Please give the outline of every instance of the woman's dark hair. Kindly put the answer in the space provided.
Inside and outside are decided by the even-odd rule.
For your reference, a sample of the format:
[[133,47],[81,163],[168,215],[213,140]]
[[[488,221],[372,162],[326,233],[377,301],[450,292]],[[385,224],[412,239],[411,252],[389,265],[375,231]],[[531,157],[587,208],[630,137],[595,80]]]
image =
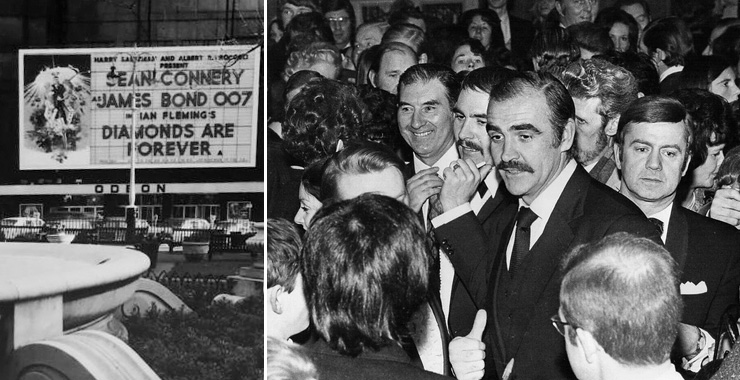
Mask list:
[[693,88],[695,89],[682,89],[675,92],[671,95],[683,104],[689,116],[688,122],[692,130],[693,139],[691,145],[691,161],[689,165],[689,172],[705,163],[708,155],[708,147],[725,143],[731,135],[735,123],[731,108],[723,98],[706,90]]
[[639,25],[635,19],[628,13],[616,7],[610,7],[600,11],[595,20],[596,25],[603,28],[609,33],[614,24],[620,23],[628,27],[628,38],[630,45],[628,51],[635,53],[638,47]]
[[696,88],[706,90],[711,89],[711,82],[715,80],[722,72],[731,65],[725,58],[717,56],[694,56],[686,58],[685,62],[685,66],[680,75],[679,89],[685,89]]
[[305,167],[301,179],[301,184],[306,192],[317,199],[321,200],[321,183],[326,162],[329,157],[324,157],[313,162]]
[[488,24],[491,28],[491,41],[488,50],[504,47],[505,49],[505,43],[503,35],[500,25],[500,20],[496,12],[488,9],[473,9],[463,12],[458,23],[461,26],[467,31],[469,26],[473,21],[474,17],[480,16],[482,21]]

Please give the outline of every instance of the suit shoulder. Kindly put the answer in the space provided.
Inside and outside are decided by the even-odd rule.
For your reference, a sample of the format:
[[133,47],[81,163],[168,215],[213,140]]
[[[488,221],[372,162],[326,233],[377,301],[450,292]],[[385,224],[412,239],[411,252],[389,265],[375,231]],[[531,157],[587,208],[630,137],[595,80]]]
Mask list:
[[632,214],[644,216],[644,213],[630,200],[610,187],[595,180],[591,179],[589,183],[587,202],[595,203],[599,206],[587,208],[585,212],[592,212],[600,214],[605,214],[605,213],[621,215],[624,214]]
[[699,214],[683,207],[678,207],[673,210],[678,210],[686,219],[688,225],[691,230],[692,235],[697,233],[702,234],[706,234],[706,237],[715,236],[719,236],[736,239],[740,238],[740,232],[734,227],[728,224]]

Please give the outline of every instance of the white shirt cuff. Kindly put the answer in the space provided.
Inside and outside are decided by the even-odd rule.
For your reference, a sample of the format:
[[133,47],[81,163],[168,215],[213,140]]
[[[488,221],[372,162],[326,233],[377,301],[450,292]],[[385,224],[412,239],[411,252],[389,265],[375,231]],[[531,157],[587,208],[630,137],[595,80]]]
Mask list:
[[472,209],[469,202],[467,202],[450,210],[432,219],[432,227],[436,228],[448,223],[460,217],[468,212],[472,211]]

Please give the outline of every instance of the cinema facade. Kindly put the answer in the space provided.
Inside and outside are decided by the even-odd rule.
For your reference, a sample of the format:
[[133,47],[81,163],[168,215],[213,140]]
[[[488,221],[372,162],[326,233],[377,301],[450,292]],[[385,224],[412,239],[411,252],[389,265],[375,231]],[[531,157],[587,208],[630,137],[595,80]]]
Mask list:
[[0,181],[0,217],[39,216],[62,212],[102,216],[122,216],[129,200],[132,155],[135,159],[135,196],[140,217],[149,221],[176,218],[230,219],[248,217],[261,222],[263,213],[263,156],[261,118],[260,49],[256,45],[147,48],[22,49],[18,54],[18,108],[17,163],[10,157],[7,163],[18,170],[3,169],[6,174]]

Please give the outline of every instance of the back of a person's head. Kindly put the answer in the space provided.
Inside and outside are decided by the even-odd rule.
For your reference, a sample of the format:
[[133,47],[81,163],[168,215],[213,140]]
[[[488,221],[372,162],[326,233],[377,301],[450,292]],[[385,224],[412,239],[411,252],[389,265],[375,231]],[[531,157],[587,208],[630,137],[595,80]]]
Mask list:
[[429,271],[432,256],[426,241],[426,233],[416,214],[401,202],[389,197],[373,194],[364,194],[359,197],[326,205],[317,212],[306,235],[302,254],[302,271],[307,302],[316,332],[335,350],[344,355],[357,356],[365,350],[377,350],[386,346],[399,344],[399,336],[408,332],[407,324],[425,299],[429,278]]
[[266,339],[266,357],[265,380],[315,380],[319,379],[316,368],[301,346],[293,343],[268,336]]
[[414,5],[412,1],[396,0],[392,5],[389,11],[388,19],[388,23],[391,25],[406,23],[411,19],[425,19],[424,15],[419,8]]
[[601,103],[597,112],[608,119],[612,119],[620,115],[638,95],[637,83],[633,75],[625,69],[598,58],[594,58],[584,61],[580,60],[570,64],[563,73],[560,78],[573,98],[584,100],[598,97]]
[[624,68],[630,72],[636,78],[638,90],[643,95],[656,95],[660,93],[659,76],[656,69],[649,56],[643,53],[610,51],[606,53],[595,56],[593,58],[603,59],[611,63]]
[[693,52],[694,47],[693,42],[693,38],[686,24],[680,19],[676,17],[668,17],[653,21],[644,28],[642,42],[647,48],[650,55],[654,54],[659,48],[665,53],[666,57],[663,61],[669,67],[683,64],[685,57]]
[[271,218],[267,220],[266,238],[267,242],[267,289],[280,284],[287,292],[292,292],[295,284],[296,277],[299,273],[299,264],[301,245],[301,238],[295,225],[284,219],[273,219]]
[[537,70],[543,72],[548,72],[557,76],[570,63],[580,58],[580,51],[567,30],[560,28],[554,29],[544,29],[537,34],[532,43],[530,50],[530,56]]
[[567,30],[578,47],[593,53],[596,54],[603,53],[614,49],[614,45],[607,30],[590,22],[581,22],[583,23],[574,24],[568,27]]
[[716,178],[717,178],[717,185],[719,188],[726,187],[731,187],[740,190],[740,146],[737,146],[728,151],[718,170]]
[[668,362],[671,349],[676,339],[682,310],[682,301],[679,290],[679,280],[677,264],[664,248],[648,239],[624,233],[618,233],[594,242],[576,247],[565,256],[562,266],[564,275],[560,292],[560,304],[564,319],[571,325],[566,338],[576,345],[576,329],[579,328],[589,332],[609,356],[621,364],[632,367],[658,365]]
[[357,130],[362,121],[362,105],[357,96],[355,87],[333,80],[323,79],[308,83],[291,101],[286,108],[283,126],[284,148],[292,156],[300,161],[305,165],[336,152],[339,141],[347,142],[357,138],[351,133]]
[[734,65],[736,65],[740,59],[740,25],[735,25],[727,28],[726,31],[712,42],[712,55],[721,56],[725,58]]
[[416,25],[404,23],[398,24],[391,24],[382,37],[381,44],[384,44],[392,42],[400,42],[412,48],[417,55],[423,53],[423,48],[425,40],[425,34],[423,30]]
[[287,104],[290,99],[288,99],[290,92],[294,91],[303,87],[307,84],[313,81],[322,79],[324,77],[322,75],[314,71],[310,70],[299,70],[291,75],[288,79],[283,94],[283,98],[286,104]]
[[402,140],[398,127],[396,115],[397,109],[397,96],[385,91],[370,85],[358,85],[358,94],[364,106],[361,130],[357,133],[361,139],[381,144],[395,151]]
[[395,168],[402,174],[404,170],[405,163],[389,148],[383,145],[374,142],[366,141],[351,144],[328,159],[323,172],[321,188],[321,200],[338,200],[340,197],[339,183],[341,178],[348,175],[358,175],[381,172],[390,168]]
[[394,41],[383,43],[374,48],[378,49],[372,56],[373,59],[370,65],[369,70],[379,74],[380,70],[380,65],[386,54],[392,52],[396,52],[408,55],[409,56],[418,61],[418,57],[416,53],[413,48],[401,42]]
[[455,51],[462,41],[468,39],[468,35],[466,31],[457,25],[443,25],[443,26],[429,30],[428,33],[430,43],[426,47],[426,51],[429,59],[429,63],[436,63],[444,65],[449,65],[453,57]]
[[648,16],[650,16],[651,12],[650,10],[648,1],[644,0],[617,0],[617,1],[614,5],[614,7],[620,8],[632,5],[637,4],[641,5]]

